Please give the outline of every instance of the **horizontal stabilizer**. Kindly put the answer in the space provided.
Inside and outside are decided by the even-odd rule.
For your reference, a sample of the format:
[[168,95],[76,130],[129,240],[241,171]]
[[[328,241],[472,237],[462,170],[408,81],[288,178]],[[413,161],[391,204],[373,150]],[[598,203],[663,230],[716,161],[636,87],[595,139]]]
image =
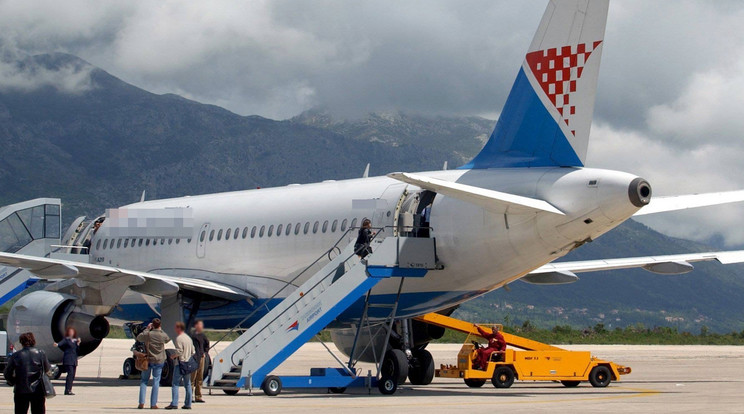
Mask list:
[[652,198],[649,204],[638,211],[633,215],[638,216],[657,213],[683,210],[702,207],[725,204],[744,201],[744,190],[736,191],[685,195],[678,196],[658,197]]
[[545,201],[482,188],[409,173],[390,173],[388,177],[410,184],[450,197],[456,198],[482,207],[496,213],[525,214],[539,212],[547,212],[560,215],[565,214]]
[[556,262],[545,265],[533,271],[528,275],[545,274],[563,272],[580,273],[621,269],[640,268],[659,274],[681,274],[694,270],[690,263],[702,261],[711,261],[715,260],[723,264],[744,263],[744,250],[736,251],[715,252],[639,257],[607,259],[566,262]]

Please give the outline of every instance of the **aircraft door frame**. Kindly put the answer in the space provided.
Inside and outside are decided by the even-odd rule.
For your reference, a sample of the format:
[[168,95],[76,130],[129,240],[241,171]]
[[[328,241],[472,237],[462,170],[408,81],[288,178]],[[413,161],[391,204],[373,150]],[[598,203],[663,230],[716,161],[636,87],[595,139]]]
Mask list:
[[[208,235],[210,227],[210,223],[204,223],[201,227],[199,231],[196,236],[197,245],[196,254],[197,258],[204,258],[206,254],[206,246],[208,239]],[[202,234],[205,236],[202,239]]]

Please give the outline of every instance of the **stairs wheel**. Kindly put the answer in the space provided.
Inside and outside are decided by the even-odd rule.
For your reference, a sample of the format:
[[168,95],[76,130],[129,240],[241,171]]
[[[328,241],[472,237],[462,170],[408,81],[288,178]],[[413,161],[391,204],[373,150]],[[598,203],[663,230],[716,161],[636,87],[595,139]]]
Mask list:
[[221,390],[227,395],[233,396],[238,394],[239,390],[240,389],[225,389]]
[[424,349],[423,349],[413,351],[413,357],[409,367],[408,378],[411,384],[416,385],[429,385],[433,380],[435,372],[435,366],[433,358],[430,352]]
[[328,389],[330,393],[337,394],[341,394],[345,392],[347,388],[345,387],[329,387]]
[[123,364],[122,370],[124,377],[128,377],[139,372],[136,368],[135,366],[135,362],[134,358],[128,357],[130,358],[126,358]]
[[387,351],[381,365],[381,378],[390,378],[395,380],[396,384],[404,384],[408,376],[409,368],[409,362],[407,356],[402,350],[396,349],[392,349]]
[[280,378],[273,375],[271,375],[266,377],[261,387],[264,393],[268,396],[275,396],[281,393],[282,387],[282,383]]
[[397,389],[397,381],[393,378],[385,376],[382,376],[378,383],[378,388],[382,395],[391,395],[395,393]]

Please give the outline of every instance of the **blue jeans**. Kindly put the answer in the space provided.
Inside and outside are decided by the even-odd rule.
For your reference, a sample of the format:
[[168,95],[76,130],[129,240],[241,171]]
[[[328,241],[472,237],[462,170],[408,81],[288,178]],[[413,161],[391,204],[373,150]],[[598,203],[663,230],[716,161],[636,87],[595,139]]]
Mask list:
[[145,400],[148,381],[152,372],[153,381],[150,402],[151,406],[157,406],[158,395],[162,371],[164,364],[147,364],[149,365],[147,370],[141,373],[141,377],[139,399],[139,404],[144,404]]
[[182,375],[179,366],[178,360],[174,360],[174,372],[172,386],[172,400],[171,405],[176,406],[178,405],[179,397],[179,385],[183,379],[183,385],[185,389],[185,395],[184,406],[190,407],[192,402],[192,393],[191,376],[190,374]]

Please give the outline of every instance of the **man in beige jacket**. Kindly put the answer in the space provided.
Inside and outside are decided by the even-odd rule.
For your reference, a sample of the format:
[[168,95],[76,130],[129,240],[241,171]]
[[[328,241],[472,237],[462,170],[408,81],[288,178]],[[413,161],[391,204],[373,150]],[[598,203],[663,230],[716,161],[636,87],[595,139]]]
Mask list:
[[158,392],[163,368],[166,361],[165,344],[170,341],[168,335],[161,330],[161,319],[155,318],[142,333],[137,336],[137,341],[142,342],[146,345],[146,350],[148,361],[148,369],[141,373],[140,391],[138,408],[143,409],[145,403],[147,384],[152,373],[153,381],[150,402],[150,409],[157,409]]
[[178,409],[179,391],[180,383],[182,379],[185,390],[185,399],[183,409],[191,409],[192,397],[191,374],[182,374],[179,365],[180,362],[187,362],[195,353],[193,342],[190,336],[184,332],[186,328],[184,322],[176,322],[175,329],[177,336],[174,340],[175,349],[176,351],[173,356],[174,360],[174,367],[172,387],[172,400],[170,405],[164,409]]

